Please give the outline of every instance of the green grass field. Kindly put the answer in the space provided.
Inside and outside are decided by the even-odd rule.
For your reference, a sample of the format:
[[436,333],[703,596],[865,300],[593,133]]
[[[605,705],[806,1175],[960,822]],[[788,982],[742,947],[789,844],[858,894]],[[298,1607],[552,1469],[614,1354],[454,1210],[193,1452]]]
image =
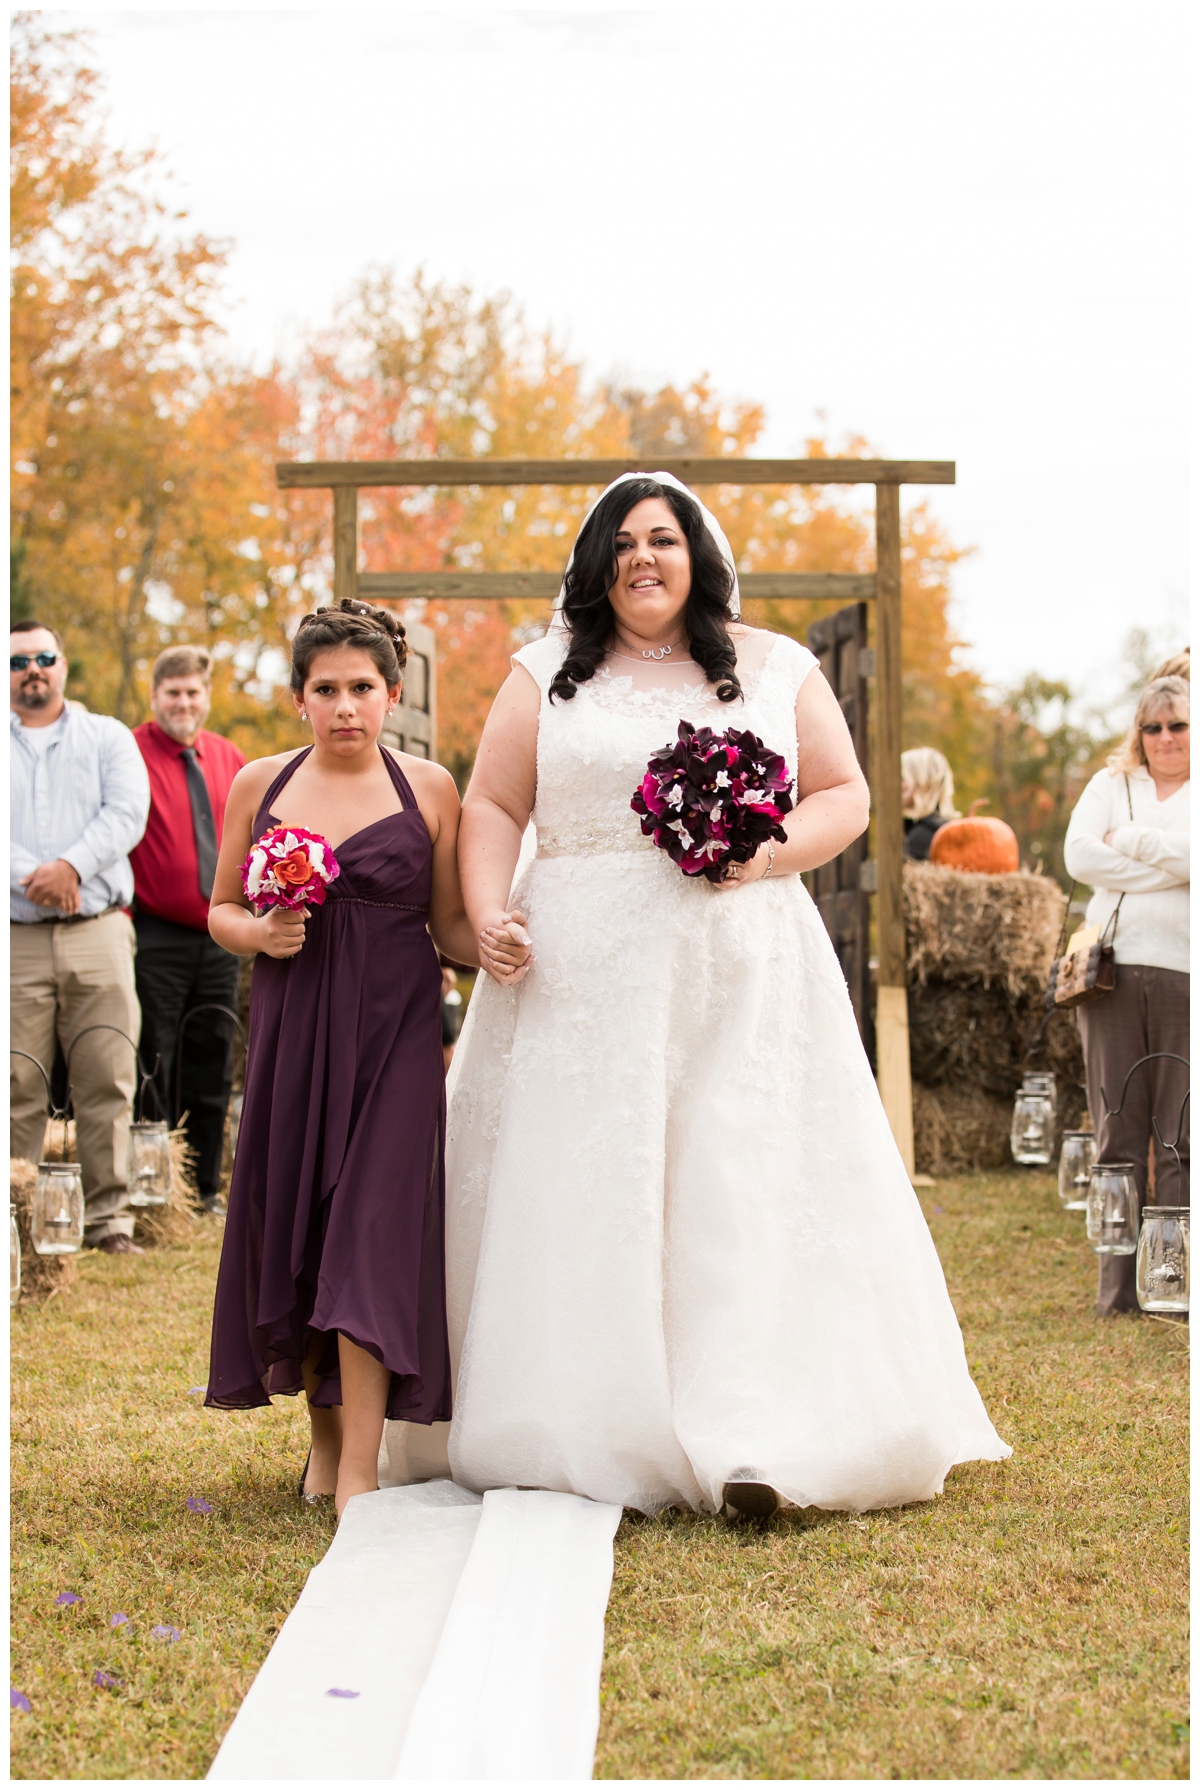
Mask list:
[[[955,1470],[938,1502],[870,1516],[796,1513],[762,1533],[685,1515],[623,1522],[617,1540],[596,1775],[607,1778],[1166,1778],[1187,1776],[1187,1329],[1165,1321],[1091,1318],[1094,1265],[1078,1215],[1060,1213],[1049,1176],[1009,1174],[945,1182],[923,1195],[980,1387],[1014,1458]],[[72,1290],[13,1314],[13,1685],[29,1698],[31,1713],[13,1713],[12,1775],[23,1779],[201,1777],[274,1635],[332,1534],[332,1518],[301,1505],[293,1492],[306,1447],[303,1411],[290,1400],[265,1413],[213,1414],[199,1409],[220,1230],[214,1222],[187,1244],[132,1260],[87,1254]],[[207,1500],[211,1514],[187,1509],[189,1496]]]

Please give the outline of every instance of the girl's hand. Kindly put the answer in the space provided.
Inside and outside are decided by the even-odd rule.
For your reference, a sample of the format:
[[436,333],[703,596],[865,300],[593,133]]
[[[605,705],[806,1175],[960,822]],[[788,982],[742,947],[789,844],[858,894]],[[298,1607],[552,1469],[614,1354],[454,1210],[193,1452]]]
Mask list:
[[524,924],[526,916],[518,911],[498,915],[495,923],[483,925],[479,934],[481,967],[501,986],[512,986],[527,973],[533,962],[532,942]]
[[760,846],[752,858],[744,864],[732,864],[727,867],[726,878],[719,883],[712,885],[719,893],[746,886],[763,878],[770,868],[770,859],[765,846]]
[[294,957],[302,949],[305,939],[305,928],[308,915],[307,907],[292,909],[274,906],[259,918],[259,949],[274,958],[283,959]]

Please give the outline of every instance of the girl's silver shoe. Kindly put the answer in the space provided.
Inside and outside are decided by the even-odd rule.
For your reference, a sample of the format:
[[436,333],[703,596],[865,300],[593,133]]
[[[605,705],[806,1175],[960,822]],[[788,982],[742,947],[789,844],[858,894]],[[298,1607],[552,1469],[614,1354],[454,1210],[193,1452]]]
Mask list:
[[307,1473],[311,1460],[311,1446],[299,1479],[298,1492],[300,1499],[309,1505],[316,1505],[324,1500],[333,1498],[333,1494],[327,1493],[311,1493],[306,1490],[306,1483]]

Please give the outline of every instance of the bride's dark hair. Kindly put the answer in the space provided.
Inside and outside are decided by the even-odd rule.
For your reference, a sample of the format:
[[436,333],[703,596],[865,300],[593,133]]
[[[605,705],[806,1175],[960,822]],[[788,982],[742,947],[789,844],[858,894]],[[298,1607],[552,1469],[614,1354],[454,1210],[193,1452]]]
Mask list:
[[736,649],[728,628],[734,575],[705,524],[699,505],[688,494],[647,477],[624,481],[606,493],[588,518],[576,542],[573,559],[565,577],[562,617],[570,633],[567,655],[550,685],[550,698],[573,699],[578,685],[591,679],[610,648],[616,621],[608,595],[617,575],[615,539],[630,511],[648,498],[659,498],[671,509],[686,540],[691,560],[691,586],[684,614],[684,630],[692,654],[722,702],[732,702],[743,694],[736,673]]

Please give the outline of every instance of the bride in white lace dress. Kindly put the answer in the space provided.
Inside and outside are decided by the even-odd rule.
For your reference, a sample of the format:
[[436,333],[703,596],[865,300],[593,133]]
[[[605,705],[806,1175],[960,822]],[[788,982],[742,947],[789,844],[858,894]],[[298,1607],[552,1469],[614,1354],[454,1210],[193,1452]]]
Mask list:
[[[956,1462],[1007,1456],[971,1379],[940,1264],[881,1106],[833,948],[798,872],[830,859],[867,825],[867,797],[841,713],[811,654],[791,639],[739,626],[733,561],[717,523],[670,475],[628,475],[605,493],[580,530],[557,628],[519,651],[487,724],[465,806],[460,849],[464,891],[493,979],[480,975],[451,1071],[447,1169],[449,1318],[458,1374],[448,1456],[455,1479],[477,1490],[511,1485],[569,1491],[651,1512],[672,1505],[767,1516],[778,1503],[868,1509],[933,1497]],[[652,753],[674,739],[679,720],[752,730],[785,758],[799,782],[786,843],[765,848],[724,887],[686,877],[642,832],[629,803]],[[538,847],[507,905],[522,835],[532,812]]]

